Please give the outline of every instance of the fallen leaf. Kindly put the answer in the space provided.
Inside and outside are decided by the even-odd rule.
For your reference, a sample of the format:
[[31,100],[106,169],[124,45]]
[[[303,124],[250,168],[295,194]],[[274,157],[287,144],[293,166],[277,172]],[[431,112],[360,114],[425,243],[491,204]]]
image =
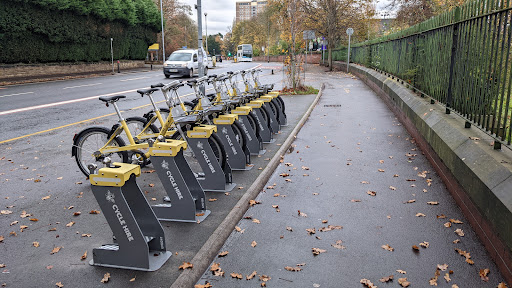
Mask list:
[[193,268],[193,264],[189,262],[183,262],[183,264],[179,266],[179,268],[180,270],[191,269]]
[[238,190],[241,190],[245,188],[242,186],[237,187]]
[[445,273],[445,276],[443,277],[447,283],[451,281],[451,278],[449,277],[449,273]]
[[154,185],[156,184],[151,183],[147,186],[152,187],[156,186]]
[[417,245],[413,245],[412,248],[414,250],[419,251],[419,247]]
[[88,213],[91,214],[100,214],[100,211],[96,210],[92,210]]
[[360,283],[369,288],[377,288],[377,286],[373,284],[370,280],[366,279],[362,279],[361,278]]
[[458,235],[462,237],[465,235],[462,229],[458,228],[460,229],[456,229],[454,232]]
[[110,273],[107,272],[100,281],[102,283],[107,283],[109,281],[110,277]]
[[457,239],[455,240],[451,243],[456,244],[460,242],[460,239]]
[[286,230],[287,230],[291,232],[293,231],[292,227],[288,226],[287,225]]
[[287,266],[283,268],[288,271],[297,272],[302,270],[302,268],[298,267],[293,267]]
[[298,211],[298,215],[303,217],[307,217],[307,214],[302,212],[299,210]]
[[40,198],[43,200],[46,200],[50,198],[50,195]]
[[315,255],[315,256],[320,254],[321,253],[325,253],[326,251],[326,250],[318,248],[312,248],[313,255]]
[[207,282],[203,285],[199,284],[195,284],[194,287],[195,288],[209,288],[214,287],[209,283]]
[[425,242],[425,241],[421,243],[418,244],[421,246],[425,248],[428,248],[429,246],[429,242]]
[[308,233],[308,235],[311,235],[316,233],[316,232],[315,228],[307,228],[306,230]]
[[57,253],[64,247],[60,246],[56,246],[58,247],[54,247],[53,250],[49,253],[52,255]]
[[342,240],[337,240],[335,244],[331,244],[331,246],[337,249],[346,249],[346,247],[342,245],[340,244],[342,244]]
[[255,206],[253,205],[261,204],[261,202],[259,201],[254,200],[250,200],[249,203],[250,206]]
[[67,224],[66,223],[66,227],[72,227],[75,223],[76,222],[72,221]]
[[242,279],[243,278],[242,274],[236,273],[232,273],[230,274],[232,278],[238,279]]
[[292,182],[292,180],[290,179],[285,179],[286,182]]
[[406,274],[407,272],[403,270],[399,270],[401,269],[395,271],[402,274]]
[[343,226],[335,225],[328,225],[327,227],[323,227],[318,230],[321,232],[325,232],[333,230],[339,230],[343,228]]
[[[500,282],[497,287],[498,288],[508,288],[506,284],[504,282]],[[453,286],[452,288],[454,288]]]
[[41,182],[41,179],[34,179],[34,182],[37,183]]
[[417,201],[414,199],[411,200],[409,200],[405,202],[402,203],[406,204],[413,203]]
[[407,278],[400,278],[399,277],[398,282],[402,287],[408,287],[410,284],[411,283],[407,281]]
[[396,187],[392,186],[389,186],[389,190],[390,189],[394,191],[396,190]]
[[81,215],[81,212],[79,211],[76,212],[75,213],[74,211],[73,216],[77,216]]
[[371,184],[367,181],[361,181],[362,184]]
[[418,213],[414,216],[419,217],[426,217],[426,215],[422,213]]
[[305,170],[310,170],[310,168],[305,166],[302,166],[302,169]]
[[387,244],[383,245],[380,247],[384,249],[384,250],[391,251],[391,252],[394,251],[394,248],[393,248]]
[[212,202],[216,201],[219,199],[213,198],[211,198],[207,201]]
[[354,203],[359,202],[361,202],[361,200],[357,199],[351,199],[353,200],[349,200]]
[[260,220],[259,220],[255,218],[255,219],[252,220],[253,223],[260,224]]
[[389,275],[391,276],[384,277],[380,279],[379,280],[379,281],[384,283],[387,282],[392,281],[394,277],[393,275]]
[[436,201],[431,201],[426,203],[429,205],[436,205],[440,204]]
[[236,226],[235,225],[235,230],[240,233],[244,233],[245,229],[242,230],[240,227]]
[[64,178],[62,177],[58,177],[57,180],[62,180]]
[[393,177],[399,177],[399,174],[394,174]]
[[10,225],[11,226],[12,226],[19,223],[20,222],[16,220],[16,221],[11,222]]
[[451,222],[446,222],[444,225],[444,227],[449,228],[453,225],[452,224]]
[[228,255],[230,253],[228,251],[224,251],[220,253],[219,252],[218,257],[224,257]]
[[450,219],[450,222],[454,224],[463,224],[463,222],[459,220],[455,219]]
[[19,216],[22,218],[24,218],[32,216],[32,214],[29,214],[25,212],[27,211],[22,211],[21,215]]
[[87,259],[87,251],[85,251],[85,252],[81,257],[80,259],[83,260]]
[[446,271],[448,267],[448,264],[444,264],[440,265],[442,264],[437,264],[437,269],[441,270],[442,271]]
[[438,276],[434,276],[436,277],[430,279],[429,282],[430,285],[433,286],[438,286],[437,279],[438,281]]
[[0,214],[2,215],[6,215],[14,213],[13,212],[9,210],[0,210]]
[[479,274],[479,275],[481,279],[481,280],[486,282],[489,281],[489,277],[487,276],[490,272],[490,269],[486,268],[484,269],[480,269]]
[[250,275],[246,275],[246,280],[250,280],[254,278],[257,274],[257,271],[253,271]]
[[436,215],[437,220],[438,219],[443,219],[447,217],[443,214],[439,215]]
[[378,172],[385,172],[385,170],[383,169],[378,169]]
[[39,242],[33,242],[33,246],[37,248],[38,247],[40,246]]
[[20,228],[20,232],[22,232],[26,229],[29,228],[29,227],[25,225],[21,225]]
[[57,282],[55,285],[60,288],[64,287],[64,286],[61,282]]
[[264,275],[260,275],[259,280],[262,281],[266,282],[270,280],[271,278],[270,276]]
[[369,190],[368,192],[367,190],[367,194],[371,196],[376,196],[377,192]]
[[253,248],[257,246],[257,242],[256,241],[252,241],[251,245]]
[[[134,277],[130,279],[129,282],[134,282],[136,279],[136,277]],[[149,172],[148,171],[148,173],[149,173]]]
[[282,173],[278,175],[282,177],[287,177],[291,175],[287,173]]

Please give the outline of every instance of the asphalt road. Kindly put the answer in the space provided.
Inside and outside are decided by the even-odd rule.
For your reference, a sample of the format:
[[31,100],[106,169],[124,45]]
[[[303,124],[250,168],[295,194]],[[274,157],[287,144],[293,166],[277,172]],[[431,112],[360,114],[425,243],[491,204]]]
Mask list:
[[[149,104],[147,99],[141,97],[133,91],[166,80],[160,71],[153,71],[67,81],[60,81],[18,86],[2,87],[0,123],[3,132],[0,144],[0,179],[1,195],[0,236],[6,239],[0,242],[0,284],[6,283],[6,287],[55,287],[55,283],[60,282],[66,287],[104,287],[100,281],[105,273],[111,273],[110,287],[140,286],[142,282],[147,287],[169,287],[181,272],[178,268],[182,263],[191,259],[241,197],[279,147],[312,102],[315,95],[285,97],[289,124],[276,137],[276,143],[265,145],[266,155],[251,158],[255,168],[247,172],[234,172],[233,179],[238,185],[228,196],[223,193],[207,193],[207,199],[214,198],[219,200],[206,203],[212,214],[202,223],[163,223],[167,247],[174,255],[159,271],[149,273],[89,266],[88,262],[91,258],[93,248],[110,243],[112,234],[102,214],[88,214],[92,210],[99,210],[88,183],[71,157],[72,136],[88,126],[97,125],[109,127],[117,122],[112,106],[108,108],[95,98],[101,95],[116,93],[125,94],[128,98],[118,102],[124,116],[141,116],[149,107],[133,108]],[[160,203],[164,193],[156,173],[143,173],[138,179],[138,183],[151,203]],[[276,83],[278,89],[282,82],[282,73],[271,74],[271,69],[276,69],[280,65],[262,63],[263,74],[260,80],[264,83]],[[258,63],[231,64],[225,63],[210,73],[257,67]],[[55,247],[62,247],[58,253],[49,254]],[[55,105],[67,100],[76,100],[77,102]],[[184,87],[181,95],[188,94],[190,90]],[[87,250],[88,256],[85,262],[81,257]],[[13,109],[28,109],[17,112]],[[65,225],[74,222],[69,228]],[[145,171],[152,170],[150,165]]]
[[[188,80],[180,77],[166,79],[162,71],[159,69],[151,71],[126,73],[121,73],[108,76],[71,80],[46,82],[22,85],[4,86],[0,88],[0,120],[2,131],[0,138],[0,143],[10,139],[62,126],[113,113],[112,107],[108,108],[104,104],[97,100],[98,97],[108,95],[126,95],[128,99],[118,102],[119,108],[125,110],[140,106],[149,104],[148,99],[142,99],[135,90],[148,87],[152,84],[161,83],[167,83],[172,80]],[[220,74],[225,72],[251,68],[260,65],[264,67],[280,67],[276,64],[256,63],[233,63],[224,61],[215,68],[209,70],[209,74]],[[193,90],[187,86],[180,89],[180,93],[185,99],[193,97]],[[163,97],[156,96],[155,100],[163,100]],[[269,74],[271,70],[265,69],[264,74]],[[144,114],[139,112],[138,116]]]

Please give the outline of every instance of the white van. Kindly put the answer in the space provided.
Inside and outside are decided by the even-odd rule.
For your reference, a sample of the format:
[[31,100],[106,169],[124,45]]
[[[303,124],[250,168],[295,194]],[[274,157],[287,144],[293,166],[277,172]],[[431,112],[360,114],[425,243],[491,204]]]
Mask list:
[[[163,67],[163,71],[166,78],[168,78],[172,75],[180,75],[184,76],[193,77],[194,74],[198,74],[198,50],[188,49],[184,49],[182,50],[178,50],[173,52],[164,63]],[[207,75],[208,70],[211,66],[210,67],[209,61],[203,61],[204,69],[204,74]],[[203,55],[206,55],[206,54],[203,48]],[[203,56],[203,59],[208,59],[204,56]]]

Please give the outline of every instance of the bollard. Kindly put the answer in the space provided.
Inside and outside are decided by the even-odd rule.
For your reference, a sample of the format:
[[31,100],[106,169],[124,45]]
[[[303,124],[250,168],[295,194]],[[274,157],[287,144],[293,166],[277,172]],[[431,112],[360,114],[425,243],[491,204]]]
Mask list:
[[114,235],[116,243],[103,245],[93,249],[93,258],[90,262],[90,265],[145,271],[156,271],[171,257],[172,253],[166,250],[165,237],[163,229],[143,193],[136,182],[136,178],[140,175],[140,166],[126,163],[114,163],[112,167],[100,168],[97,174],[91,173],[96,169],[92,163],[90,179],[92,186],[92,191],[108,224]]
[[117,60],[117,66],[118,70],[117,68],[118,71],[116,72],[120,73],[120,62],[121,61]]

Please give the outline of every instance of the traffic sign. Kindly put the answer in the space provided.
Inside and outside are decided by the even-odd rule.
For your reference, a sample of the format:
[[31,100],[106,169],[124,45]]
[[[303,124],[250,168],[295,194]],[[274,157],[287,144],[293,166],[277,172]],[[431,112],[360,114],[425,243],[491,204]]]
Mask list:
[[346,32],[349,36],[353,34],[354,31],[353,28],[348,28],[346,31]]

